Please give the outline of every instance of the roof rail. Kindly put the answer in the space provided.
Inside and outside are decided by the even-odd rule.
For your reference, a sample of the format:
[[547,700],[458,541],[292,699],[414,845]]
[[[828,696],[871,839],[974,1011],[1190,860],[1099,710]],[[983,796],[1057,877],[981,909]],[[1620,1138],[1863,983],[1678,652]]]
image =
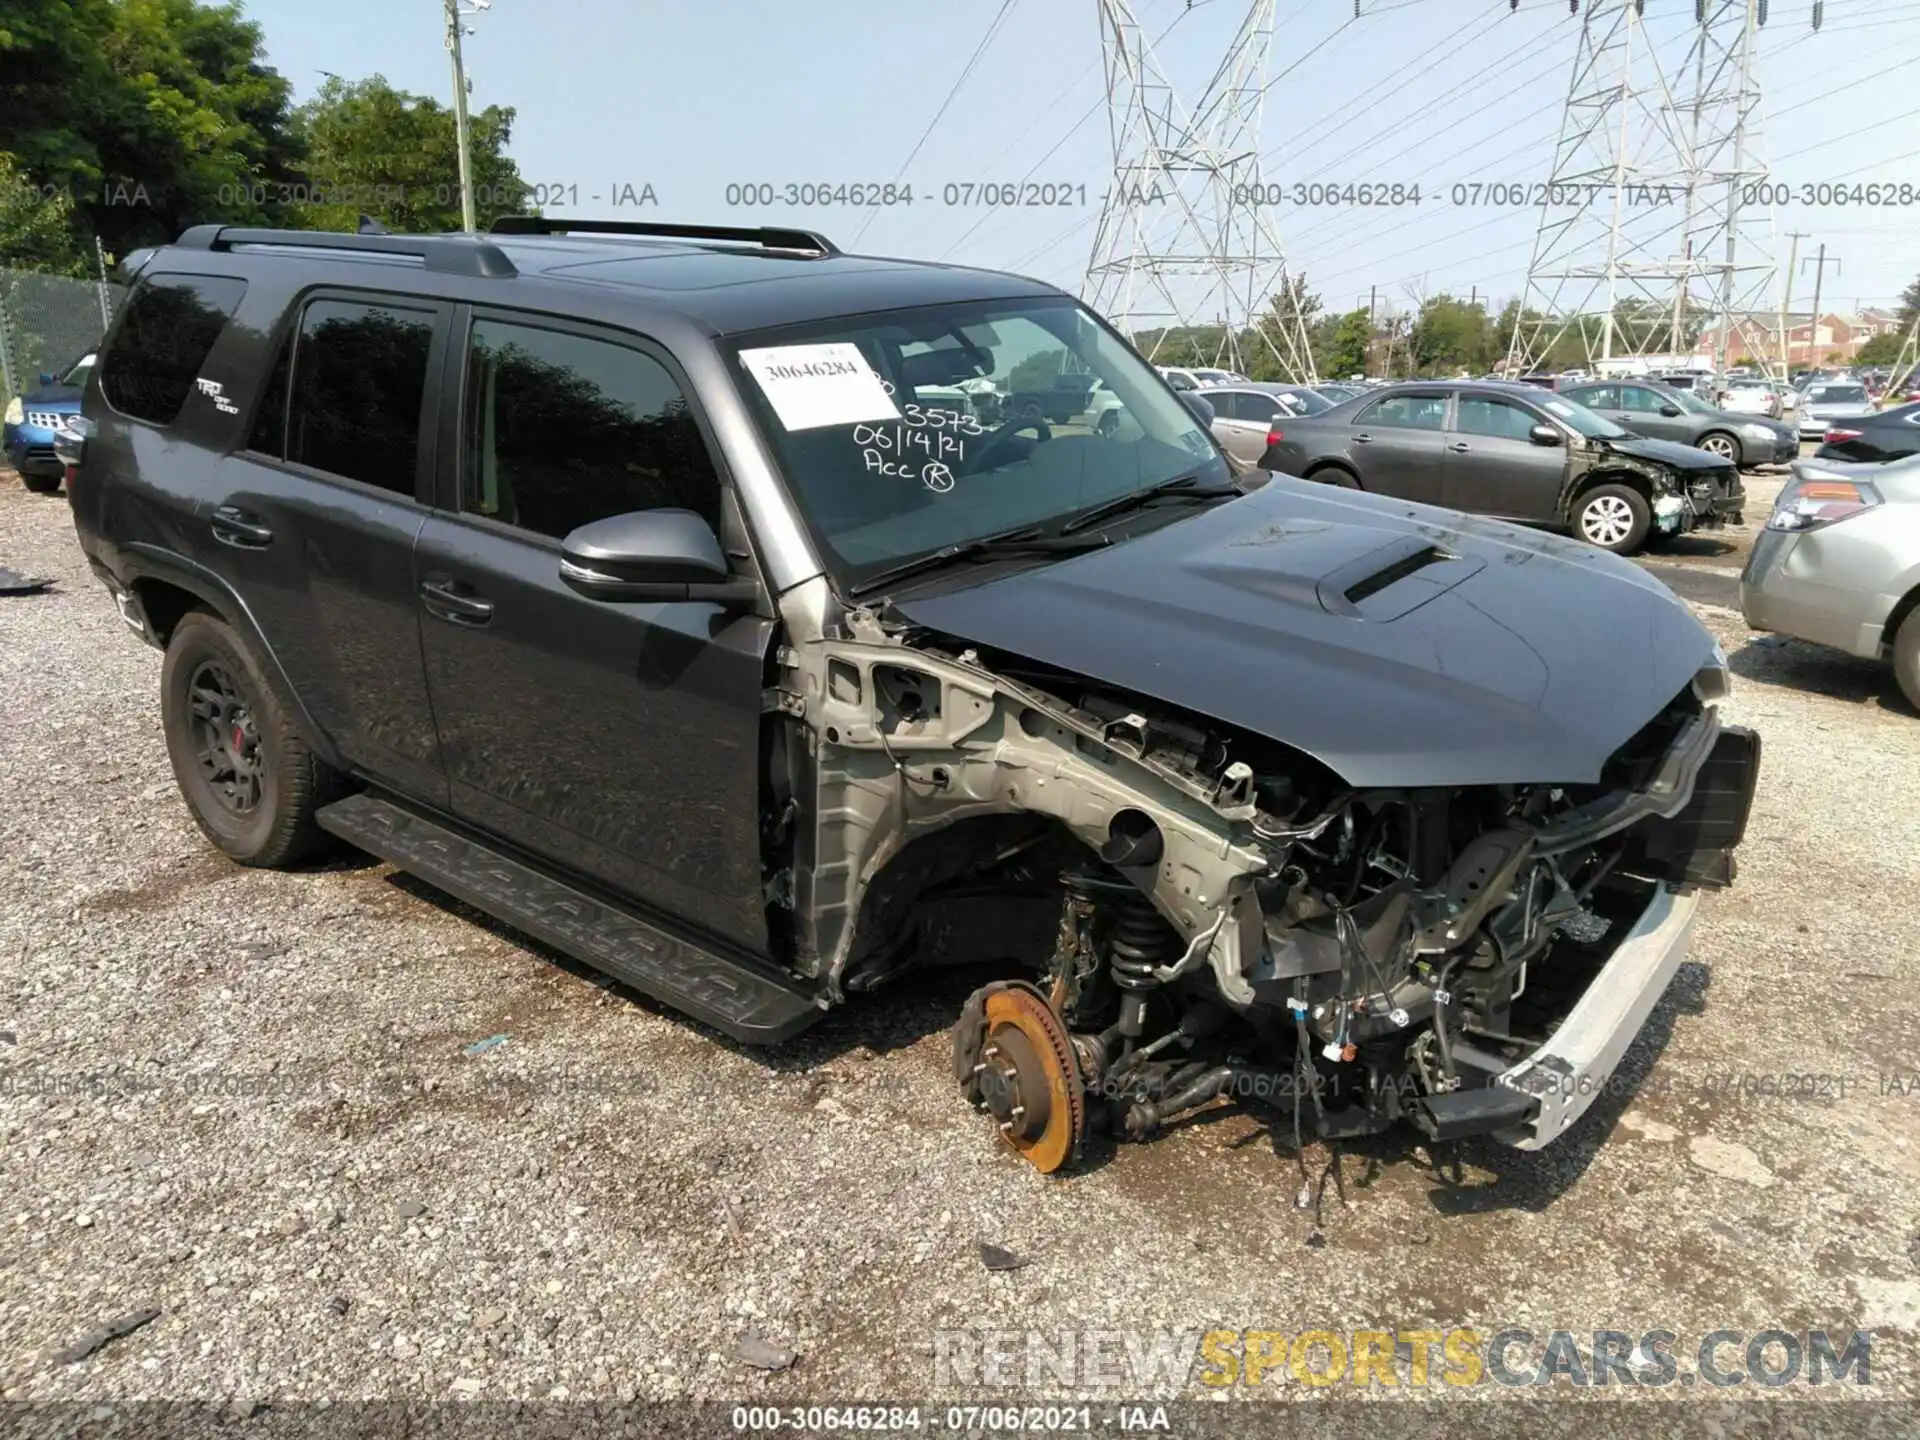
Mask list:
[[810,252],[826,257],[843,253],[831,241],[816,232],[782,227],[742,227],[529,216],[499,216],[489,230],[495,235],[561,235],[569,233],[623,235],[642,237],[729,241],[757,245],[767,249]]
[[517,268],[499,247],[478,236],[426,236],[370,234],[240,227],[206,224],[187,229],[175,243],[180,249],[229,250],[245,244],[342,252],[358,252],[417,257],[425,269],[486,278],[509,278],[518,274]]

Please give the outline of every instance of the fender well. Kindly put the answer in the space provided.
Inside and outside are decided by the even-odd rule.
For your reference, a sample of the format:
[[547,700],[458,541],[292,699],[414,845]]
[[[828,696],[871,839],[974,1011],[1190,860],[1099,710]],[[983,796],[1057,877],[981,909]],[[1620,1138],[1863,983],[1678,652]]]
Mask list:
[[217,575],[176,555],[144,546],[129,546],[126,553],[127,586],[140,605],[152,643],[164,649],[181,619],[192,610],[203,609],[217,615],[233,628],[261,664],[304,739],[327,764],[345,772],[348,768],[330,737],[320,729],[290,681],[283,666],[241,598]]

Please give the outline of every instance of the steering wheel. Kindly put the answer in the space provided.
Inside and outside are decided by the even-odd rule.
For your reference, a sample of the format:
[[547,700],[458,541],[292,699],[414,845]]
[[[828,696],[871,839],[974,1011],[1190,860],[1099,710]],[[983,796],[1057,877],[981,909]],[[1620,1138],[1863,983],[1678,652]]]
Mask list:
[[987,467],[990,457],[1021,431],[1033,430],[1039,443],[1049,442],[1053,437],[1053,432],[1047,421],[1038,412],[1018,417],[999,426],[990,434],[983,445],[964,465],[964,471],[970,473]]

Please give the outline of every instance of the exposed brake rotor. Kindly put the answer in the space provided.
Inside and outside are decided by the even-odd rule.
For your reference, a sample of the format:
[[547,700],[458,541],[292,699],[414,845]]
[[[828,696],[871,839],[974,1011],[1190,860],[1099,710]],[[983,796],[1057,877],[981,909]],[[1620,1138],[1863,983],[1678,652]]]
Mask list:
[[996,1122],[1001,1138],[1043,1173],[1052,1173],[1077,1158],[1087,1129],[1085,1091],[1077,1058],[1064,1023],[1036,988],[1021,981],[991,983],[968,999],[954,1033],[954,1073],[969,1101],[984,1107]]

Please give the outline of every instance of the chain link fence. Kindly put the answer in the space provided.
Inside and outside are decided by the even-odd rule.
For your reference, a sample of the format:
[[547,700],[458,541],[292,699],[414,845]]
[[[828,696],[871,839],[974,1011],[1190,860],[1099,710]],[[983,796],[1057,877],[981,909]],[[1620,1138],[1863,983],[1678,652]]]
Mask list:
[[125,292],[125,286],[0,267],[0,406],[39,387],[41,374],[62,374],[77,359],[97,347]]

